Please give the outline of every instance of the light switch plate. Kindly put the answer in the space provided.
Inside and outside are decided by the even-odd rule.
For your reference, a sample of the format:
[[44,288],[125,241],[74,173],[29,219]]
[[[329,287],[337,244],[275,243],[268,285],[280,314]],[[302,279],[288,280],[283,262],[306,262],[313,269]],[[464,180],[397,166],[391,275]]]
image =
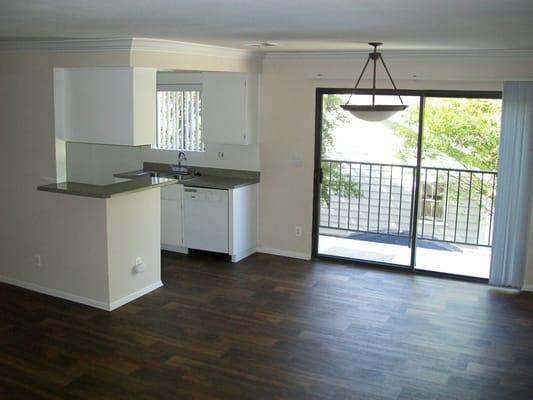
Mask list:
[[292,153],[289,158],[290,163],[294,166],[299,166],[303,165],[303,155],[299,153]]

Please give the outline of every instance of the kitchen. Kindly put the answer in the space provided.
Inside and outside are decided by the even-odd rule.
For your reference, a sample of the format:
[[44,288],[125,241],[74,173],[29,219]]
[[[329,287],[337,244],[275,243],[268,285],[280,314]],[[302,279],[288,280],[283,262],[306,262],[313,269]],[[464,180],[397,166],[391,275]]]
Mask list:
[[[98,68],[54,68],[54,105],[56,145],[63,149],[56,160],[58,181],[38,186],[38,190],[61,195],[88,197],[106,203],[101,230],[107,233],[107,245],[86,240],[85,246],[94,246],[92,253],[104,252],[108,257],[99,279],[108,282],[104,300],[94,300],[70,288],[58,296],[108,310],[112,310],[162,286],[160,268],[160,250],[185,253],[192,249],[227,254],[234,263],[254,253],[257,245],[258,188],[260,179],[258,152],[258,108],[259,74],[220,72],[157,72],[155,68]],[[202,144],[195,152],[183,145],[179,148],[175,139],[187,132],[182,124],[180,134],[175,127],[180,122],[175,111],[184,112],[184,103],[174,102],[174,117],[164,116],[162,110],[169,105],[155,99],[162,92],[182,91],[192,87],[201,90],[201,120],[194,134],[201,136]],[[167,130],[173,125],[174,147],[158,148],[156,143],[163,133],[161,127],[164,123]],[[125,216],[121,208],[130,210]],[[235,158],[231,151],[240,153]]]

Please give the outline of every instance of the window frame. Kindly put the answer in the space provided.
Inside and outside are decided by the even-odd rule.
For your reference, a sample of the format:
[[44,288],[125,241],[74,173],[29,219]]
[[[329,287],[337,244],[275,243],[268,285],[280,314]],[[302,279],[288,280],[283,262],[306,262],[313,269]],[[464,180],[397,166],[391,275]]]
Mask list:
[[[330,94],[365,95],[370,95],[374,92],[378,95],[385,95],[396,96],[397,92],[392,89],[361,89],[330,87],[315,87],[315,129],[313,189],[313,211],[311,256],[326,259],[339,259],[354,262],[362,262],[367,265],[372,265],[380,267],[391,267],[401,271],[407,271],[418,274],[453,277],[459,279],[480,282],[487,282],[487,279],[453,274],[416,269],[417,223],[413,220],[411,224],[412,228],[410,243],[411,251],[411,259],[409,265],[398,264],[376,261],[361,260],[320,254],[318,246],[319,238],[321,197],[320,196],[320,186],[322,181],[321,162],[322,125],[323,113],[323,96]],[[419,122],[416,173],[420,175],[421,163],[421,148],[423,128],[423,113],[426,99],[434,97],[489,99],[502,99],[502,92],[495,90],[456,90],[412,89],[397,89],[401,96],[420,96],[420,110],[421,122]],[[412,218],[418,218],[420,214],[419,206],[420,200],[416,200],[412,212]],[[422,189],[419,180],[415,183],[414,198],[419,199]]]

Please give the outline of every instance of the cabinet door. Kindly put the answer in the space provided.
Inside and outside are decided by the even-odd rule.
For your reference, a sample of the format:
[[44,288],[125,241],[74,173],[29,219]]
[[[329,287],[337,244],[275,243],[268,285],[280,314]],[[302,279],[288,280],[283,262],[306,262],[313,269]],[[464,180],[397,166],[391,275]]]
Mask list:
[[161,244],[171,248],[176,247],[180,248],[184,246],[183,239],[183,185],[170,185],[161,189]]
[[184,186],[180,184],[174,186],[177,186],[177,194],[178,216],[177,220],[178,232],[178,247],[184,247],[184,190]]
[[179,215],[178,202],[171,200],[161,199],[161,242],[163,245],[180,247],[180,239],[179,224]]
[[203,130],[206,143],[238,144],[241,145],[250,143],[250,135],[248,131],[248,110],[247,87],[247,75],[240,73],[203,73],[202,101],[203,109],[202,108]]

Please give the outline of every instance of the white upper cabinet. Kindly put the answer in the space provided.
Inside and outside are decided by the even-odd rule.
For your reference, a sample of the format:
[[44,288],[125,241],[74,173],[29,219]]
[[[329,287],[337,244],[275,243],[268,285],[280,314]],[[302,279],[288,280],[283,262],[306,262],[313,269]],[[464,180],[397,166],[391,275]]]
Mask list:
[[54,68],[54,97],[56,137],[66,141],[104,144],[127,145],[147,145],[155,142],[156,132],[156,68],[111,67],[109,68]]
[[202,125],[204,138],[206,143],[214,143],[245,145],[257,142],[258,108],[258,76],[254,74],[219,72],[205,72],[203,76],[202,99]]

